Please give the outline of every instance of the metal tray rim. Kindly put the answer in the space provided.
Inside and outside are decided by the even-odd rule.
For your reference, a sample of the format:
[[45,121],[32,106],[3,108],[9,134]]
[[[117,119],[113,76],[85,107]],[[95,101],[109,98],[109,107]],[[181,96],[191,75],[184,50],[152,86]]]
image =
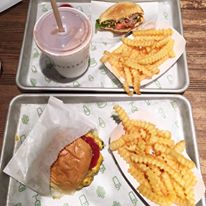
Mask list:
[[0,149],[1,150],[0,157],[0,167],[1,169],[4,154],[3,152],[6,146],[6,139],[5,141],[7,134],[8,130],[9,122],[8,120],[11,115],[11,109],[13,105],[18,97],[18,96],[22,96],[20,95],[19,95],[15,97],[10,101],[7,114],[5,127],[4,128],[4,132],[2,146]]
[[19,88],[21,88],[21,86],[23,86],[22,88],[24,87],[19,81],[20,74],[22,62],[23,57],[23,53],[25,45],[25,43],[27,35],[26,36],[28,27],[29,24],[29,21],[28,21],[32,5],[32,1],[30,1],[29,4],[27,13],[26,22],[24,30],[24,33],[22,42],[21,49],[20,53],[18,66],[17,69],[16,79],[16,83]]
[[[47,91],[48,92],[66,91],[69,92],[81,92],[79,91],[86,92],[102,92],[100,93],[106,92],[110,93],[115,92],[122,92],[120,93],[126,92],[122,89],[124,88],[89,88],[91,87],[75,88],[70,87],[72,88],[61,87],[63,88],[57,87],[30,87],[22,85],[19,81],[18,76],[16,79],[16,83],[19,89],[23,91],[30,92],[37,92],[35,93]],[[162,90],[156,89],[148,89],[150,90],[141,89],[141,92],[144,93],[150,94],[155,93],[162,93],[179,94],[184,93],[189,86],[189,78],[188,76],[185,84],[181,89],[165,89],[161,91]],[[189,75],[185,75],[187,76]]]

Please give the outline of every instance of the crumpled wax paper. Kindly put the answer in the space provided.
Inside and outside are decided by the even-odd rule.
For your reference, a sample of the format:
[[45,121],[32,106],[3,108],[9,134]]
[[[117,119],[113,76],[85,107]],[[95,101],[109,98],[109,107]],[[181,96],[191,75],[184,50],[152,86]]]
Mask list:
[[42,195],[50,195],[50,168],[52,164],[57,158],[58,154],[64,147],[83,135],[89,131],[95,128],[95,124],[91,121],[87,119],[74,108],[70,109],[71,108],[65,106],[63,102],[51,96],[44,111],[39,119],[23,143],[19,148],[7,165],[4,170],[5,173]]

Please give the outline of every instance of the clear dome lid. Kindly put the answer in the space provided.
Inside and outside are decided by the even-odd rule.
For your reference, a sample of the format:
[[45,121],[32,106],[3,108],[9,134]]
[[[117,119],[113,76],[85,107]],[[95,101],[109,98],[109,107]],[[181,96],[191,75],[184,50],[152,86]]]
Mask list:
[[59,8],[59,10],[62,21],[63,26],[65,31],[63,32],[59,32],[58,29],[55,18],[52,11],[50,11],[40,18],[36,24],[34,30],[34,37],[36,42],[40,49],[47,52],[56,54],[60,54],[65,52],[69,52],[82,47],[90,41],[91,37],[91,25],[89,20],[86,15],[79,11],[75,9],[71,8]]

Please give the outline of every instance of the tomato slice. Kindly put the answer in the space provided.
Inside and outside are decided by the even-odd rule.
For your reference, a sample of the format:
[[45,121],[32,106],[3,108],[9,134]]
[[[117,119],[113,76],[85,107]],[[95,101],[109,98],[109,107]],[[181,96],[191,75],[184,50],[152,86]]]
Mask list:
[[118,23],[115,25],[115,29],[120,30],[120,29],[124,29],[125,27],[126,26],[120,23]]
[[92,137],[84,136],[83,135],[82,139],[89,144],[92,150],[92,157],[89,169],[91,169],[96,166],[100,155],[100,149],[98,145],[94,140]]
[[63,4],[58,7],[69,7],[74,8],[69,4]]

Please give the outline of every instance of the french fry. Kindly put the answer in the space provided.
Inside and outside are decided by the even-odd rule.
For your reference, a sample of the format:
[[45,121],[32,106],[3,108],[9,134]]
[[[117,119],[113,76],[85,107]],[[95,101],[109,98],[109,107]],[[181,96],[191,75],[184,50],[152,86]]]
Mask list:
[[130,68],[128,67],[124,67],[125,76],[126,82],[127,80],[128,85],[132,85],[132,75],[130,71]]
[[[128,163],[129,167],[128,172],[137,180],[140,185],[137,189],[142,195],[161,206],[165,205],[166,206],[174,204],[181,206],[195,205],[194,186],[197,180],[192,170],[195,166],[194,162],[185,157],[181,154],[185,147],[185,143],[183,140],[175,144],[169,131],[159,130],[154,124],[144,121],[130,119],[124,109],[118,105],[114,105],[114,109],[122,122],[125,132],[120,138],[110,143],[110,149],[114,151],[117,150],[120,156]],[[133,70],[132,74],[138,71]]]
[[122,38],[122,42],[127,45],[129,46],[138,47],[148,47],[153,45],[154,44],[154,40],[147,41],[143,40],[137,40],[139,39],[135,40],[137,39]]
[[160,72],[159,66],[163,63],[170,58],[174,58],[175,54],[173,50],[174,42],[171,36],[173,32],[171,28],[167,29],[163,29],[155,30],[157,29],[143,30],[138,30],[133,32],[133,39],[124,37],[122,39],[122,44],[118,47],[112,52],[105,51],[102,58],[100,60],[102,63],[109,62],[113,69],[114,74],[119,78],[120,75],[124,80],[122,82],[124,90],[126,91],[128,95],[132,95],[133,91],[130,90],[130,86],[133,86],[135,93],[140,94],[140,89],[141,81],[145,79],[149,79],[156,75]]
[[139,73],[135,70],[133,68],[132,72],[133,80],[133,84],[134,90],[136,94],[140,94],[140,82]]
[[152,64],[168,55],[169,52],[173,46],[174,43],[173,40],[170,40],[162,49],[155,54],[146,56],[146,57],[138,61],[139,64],[144,64],[142,65],[148,64]]
[[171,36],[173,32],[172,29],[168,28],[170,29],[161,29],[157,30],[159,29],[155,30],[157,29],[140,30],[134,31],[133,34],[135,36],[143,36],[145,35],[154,36],[158,35]]

